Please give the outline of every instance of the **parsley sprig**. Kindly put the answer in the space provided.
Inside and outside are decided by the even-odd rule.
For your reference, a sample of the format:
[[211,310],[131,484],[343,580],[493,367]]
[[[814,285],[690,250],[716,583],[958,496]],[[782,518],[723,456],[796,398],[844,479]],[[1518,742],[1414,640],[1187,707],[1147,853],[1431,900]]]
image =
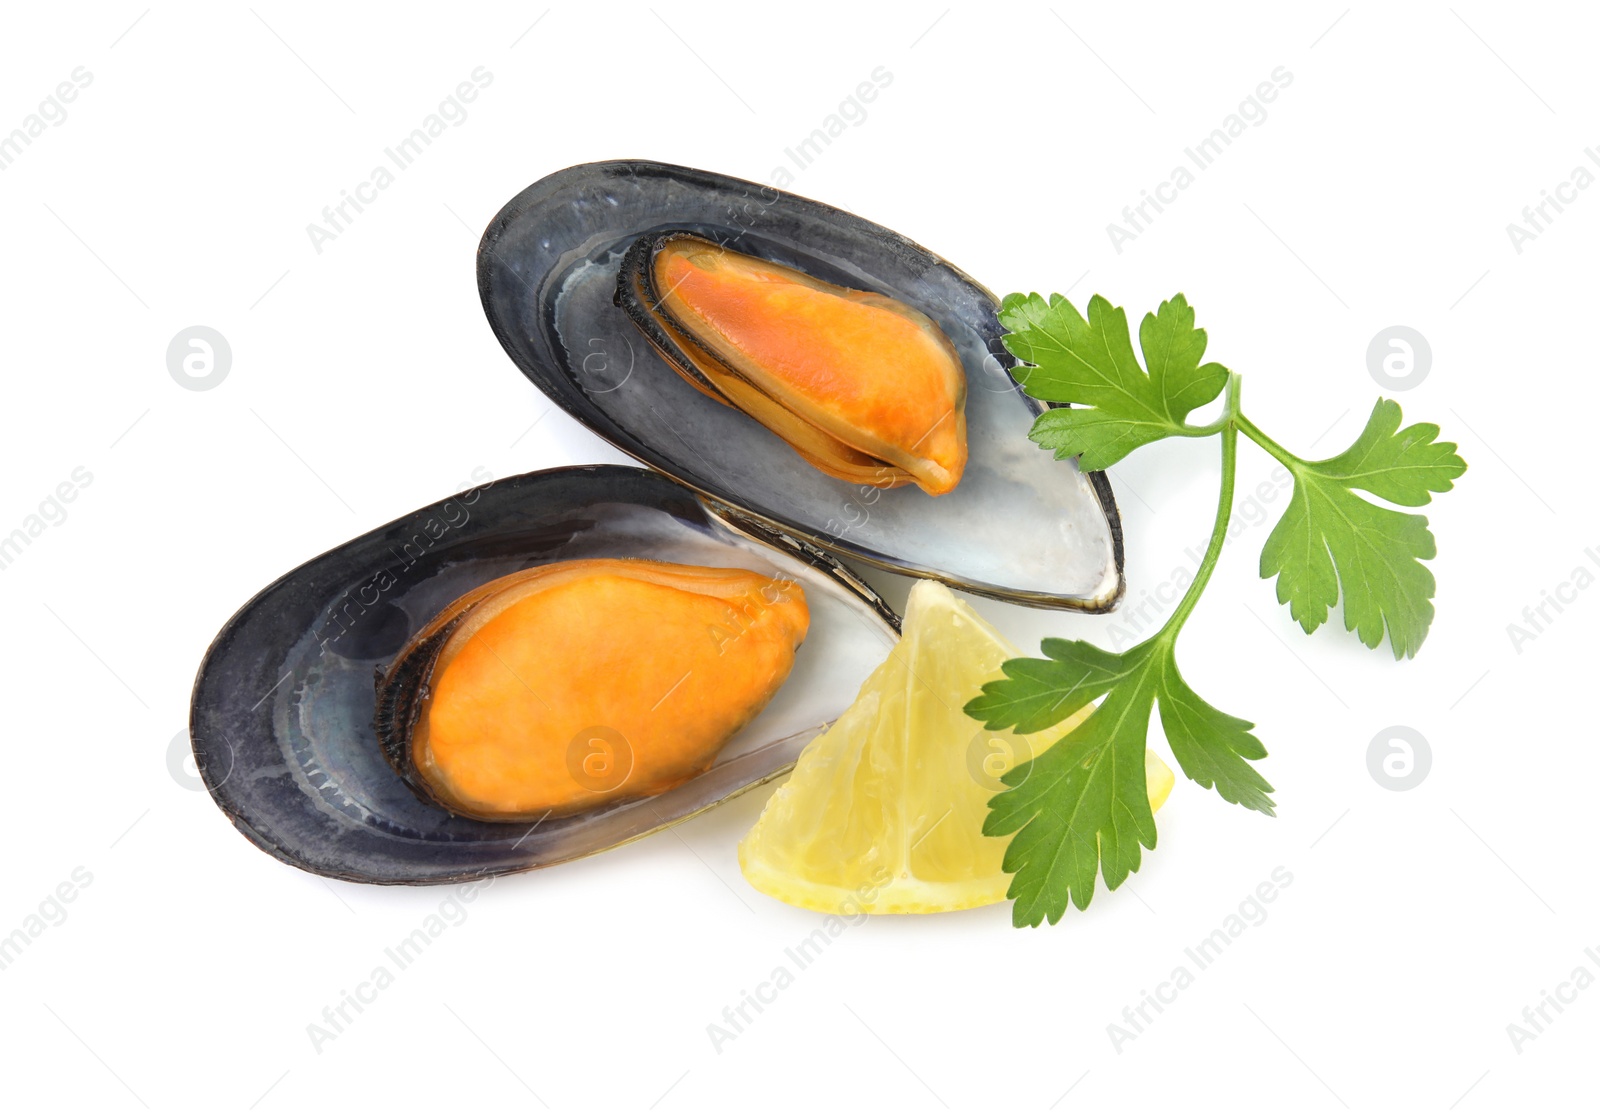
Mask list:
[[[1016,658],[964,709],[990,729],[1041,732],[1090,702],[1100,701],[1091,715],[1049,749],[1003,776],[1007,789],[990,800],[985,835],[1013,835],[1004,860],[1017,927],[1060,921],[1070,903],[1084,910],[1093,896],[1097,874],[1113,890],[1140,868],[1143,849],[1155,849],[1156,831],[1145,788],[1145,749],[1153,710],[1182,772],[1231,803],[1273,815],[1272,787],[1250,763],[1267,755],[1250,722],[1217,709],[1194,692],[1177,669],[1176,641],[1219,560],[1233,503],[1239,434],[1244,434],[1287,468],[1295,483],[1289,506],[1265,542],[1260,569],[1263,578],[1277,577],[1277,595],[1308,634],[1323,624],[1342,596],[1345,627],[1374,649],[1387,634],[1396,659],[1417,654],[1433,617],[1434,577],[1421,562],[1437,554],[1426,517],[1378,505],[1355,493],[1360,490],[1396,505],[1417,507],[1450,488],[1467,466],[1432,424],[1401,426],[1400,405],[1380,398],[1358,440],[1338,456],[1314,462],[1294,455],[1260,430],[1240,409],[1241,378],[1217,362],[1202,363],[1208,339],[1181,293],[1144,317],[1138,330],[1143,367],[1135,356],[1125,312],[1096,295],[1085,317],[1064,297],[1014,294],[1003,301],[1004,344],[1020,361],[1013,374],[1031,397],[1076,407],[1051,409],[1037,419],[1029,437],[1061,458],[1077,455],[1084,470],[1105,469],[1140,447],[1168,437],[1220,437],[1221,480],[1215,525],[1196,577],[1169,619],[1153,637],[1119,654],[1079,641],[1046,639],[1039,658]],[[1190,424],[1188,415],[1223,395],[1222,415],[1207,425]]]

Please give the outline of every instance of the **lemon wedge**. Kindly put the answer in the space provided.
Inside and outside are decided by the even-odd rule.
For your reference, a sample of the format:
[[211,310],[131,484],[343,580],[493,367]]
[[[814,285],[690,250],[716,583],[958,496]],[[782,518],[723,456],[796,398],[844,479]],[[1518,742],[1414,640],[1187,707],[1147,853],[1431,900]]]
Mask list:
[[[1000,775],[1054,744],[1089,714],[1087,707],[1050,729],[1028,735],[986,730],[962,710],[986,682],[1001,677],[1001,663],[1022,654],[941,583],[919,581],[910,592],[901,641],[867,679],[851,707],[803,750],[789,779],[772,794],[758,822],[739,844],[739,860],[745,877],[756,889],[786,903],[826,913],[927,913],[970,908],[1003,901],[1010,878],[1001,868],[1008,838],[982,835],[988,800],[1004,788]],[[1147,785],[1152,811],[1164,802],[1174,783],[1173,772],[1157,755],[1146,751]]]

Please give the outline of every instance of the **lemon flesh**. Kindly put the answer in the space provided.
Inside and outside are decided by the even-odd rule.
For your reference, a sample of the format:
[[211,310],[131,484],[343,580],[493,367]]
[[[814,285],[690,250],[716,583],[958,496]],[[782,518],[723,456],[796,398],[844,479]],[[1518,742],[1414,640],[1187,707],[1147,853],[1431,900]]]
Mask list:
[[[1010,877],[1001,867],[1009,838],[982,835],[988,800],[1005,788],[999,776],[1049,747],[1089,715],[1086,707],[1051,729],[1028,735],[986,730],[962,710],[984,683],[1001,677],[1001,663],[1022,654],[943,584],[921,580],[910,593],[901,640],[865,682],[852,706],[803,750],[789,779],[772,794],[758,822],[739,844],[739,859],[745,877],[756,889],[786,903],[826,913],[927,913],[970,908],[1004,900]],[[1147,785],[1152,811],[1161,806],[1174,784],[1173,772],[1158,756],[1146,751]]]

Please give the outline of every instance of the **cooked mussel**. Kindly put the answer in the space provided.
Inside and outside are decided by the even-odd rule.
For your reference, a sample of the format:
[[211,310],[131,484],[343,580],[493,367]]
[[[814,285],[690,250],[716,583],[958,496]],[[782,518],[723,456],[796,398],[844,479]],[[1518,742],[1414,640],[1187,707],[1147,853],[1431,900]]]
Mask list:
[[794,579],[742,570],[633,559],[585,559],[545,564],[493,580],[451,602],[404,646],[378,682],[375,728],[388,760],[413,789],[457,814],[494,822],[568,816],[602,804],[661,793],[707,771],[723,746],[767,705],[789,674],[811,620],[805,594]]
[[[592,855],[670,827],[788,770],[803,746],[844,709],[897,639],[893,611],[841,564],[792,539],[743,531],[691,490],[650,470],[606,465],[561,468],[507,478],[428,504],[309,560],[261,589],[218,633],[195,682],[191,727],[196,764],[220,810],[252,844],[292,866],[352,882],[428,884],[514,873]],[[502,577],[582,559],[613,560],[642,556],[673,564],[757,571],[803,588],[809,626],[788,678],[768,705],[721,749],[708,770],[657,796],[631,798],[536,823],[480,820],[449,810],[397,773],[375,732],[374,676],[380,685],[411,640],[450,604]],[[596,733],[579,743],[578,771],[606,778],[605,739]],[[416,676],[397,691],[384,723],[392,729],[426,676]],[[731,633],[744,633],[743,613]]]
[[[862,564],[1014,603],[1098,612],[1110,609],[1122,594],[1123,541],[1115,501],[1107,477],[1040,453],[1027,434],[1045,405],[1025,395],[1012,375],[995,296],[950,262],[890,229],[827,204],[715,172],[643,160],[622,160],[572,166],[537,181],[508,201],[486,230],[478,255],[479,289],[488,322],[507,354],[538,391],[619,451],[691,488],[741,527]],[[772,430],[692,384],[689,363],[646,306],[641,242],[660,238],[680,229],[716,244],[838,285],[887,295],[930,317],[959,354],[965,381],[963,417],[967,455],[959,486],[934,498],[915,485],[872,489],[810,467]],[[628,270],[640,283],[618,285],[632,249]]]
[[617,302],[680,375],[704,393],[751,416],[787,442],[805,460],[832,477],[885,489],[913,482],[930,495],[946,494],[959,483],[967,458],[964,370],[952,343],[929,317],[895,298],[825,282],[795,268],[741,253],[689,232],[671,231],[643,235],[627,251],[618,274]]

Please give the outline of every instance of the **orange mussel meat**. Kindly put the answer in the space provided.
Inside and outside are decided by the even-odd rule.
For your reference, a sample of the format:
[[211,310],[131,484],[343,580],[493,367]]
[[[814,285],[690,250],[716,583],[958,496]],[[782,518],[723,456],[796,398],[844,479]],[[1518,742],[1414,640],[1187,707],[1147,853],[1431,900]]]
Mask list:
[[793,268],[740,253],[687,233],[647,235],[631,248],[619,278],[618,301],[684,379],[714,398],[747,413],[790,444],[807,461],[831,477],[887,488],[913,482],[932,495],[947,493],[959,483],[967,458],[965,415],[966,382],[962,364],[948,338],[928,316],[888,296],[831,284]]
[[737,569],[688,566],[644,560],[597,559],[556,562],[494,580],[452,603],[404,648],[379,684],[377,729],[389,759],[413,787],[456,813],[486,820],[524,820],[573,814],[605,803],[663,792],[707,770],[723,746],[767,705],[789,674],[810,622],[804,592],[794,580]]

